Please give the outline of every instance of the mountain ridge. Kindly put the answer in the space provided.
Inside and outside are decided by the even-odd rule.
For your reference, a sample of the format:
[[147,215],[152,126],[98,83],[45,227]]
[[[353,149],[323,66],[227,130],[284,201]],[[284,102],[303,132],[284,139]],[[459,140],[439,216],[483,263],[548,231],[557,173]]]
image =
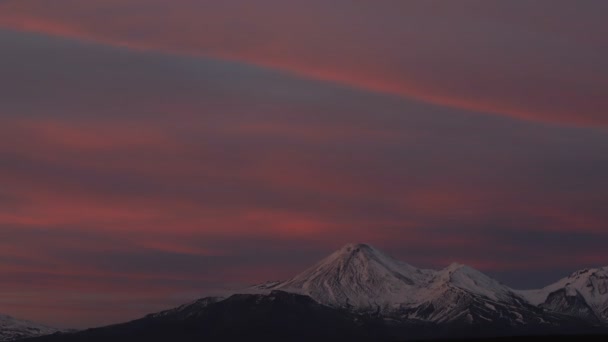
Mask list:
[[[393,258],[370,245],[362,243],[349,243],[306,270],[288,280],[257,285],[247,290],[261,292],[277,290],[307,295],[324,305],[368,313],[373,312],[432,322],[443,322],[457,320],[464,314],[469,321],[482,320],[493,320],[482,307],[496,311],[497,304],[505,306],[496,319],[503,319],[509,312],[513,317],[513,325],[543,322],[547,319],[535,319],[538,310],[558,315],[572,316],[581,319],[608,324],[608,267],[577,271],[570,276],[540,290],[516,290],[467,265],[454,263],[440,270],[421,269]],[[464,308],[445,303],[459,302],[477,303],[482,313],[472,314]],[[594,277],[591,281],[597,291],[584,291],[583,287],[590,283],[580,279],[586,273]],[[566,287],[566,298],[558,299],[556,294],[549,298],[549,293]],[[584,302],[570,299],[575,284]],[[579,282],[567,281],[573,276]],[[585,312],[585,305],[593,309]]]
[[18,319],[8,315],[0,314],[0,342],[11,341],[26,338],[46,335],[55,333],[60,331],[60,329],[53,328],[48,326],[26,320]]
[[169,339],[178,341],[215,340],[240,340],[252,338],[270,340],[282,340],[305,336],[305,339],[335,340],[345,337],[354,340],[397,340],[457,337],[465,338],[480,337],[595,333],[608,335],[608,322],[601,315],[606,296],[606,268],[582,270],[540,290],[515,290],[475,269],[455,262],[440,270],[421,269],[396,259],[368,244],[347,244],[309,268],[285,281],[266,282],[220,297],[206,297],[172,309],[149,315],[131,322],[69,334],[57,334],[32,340],[41,342],[120,341],[144,340],[151,341],[163,341]]

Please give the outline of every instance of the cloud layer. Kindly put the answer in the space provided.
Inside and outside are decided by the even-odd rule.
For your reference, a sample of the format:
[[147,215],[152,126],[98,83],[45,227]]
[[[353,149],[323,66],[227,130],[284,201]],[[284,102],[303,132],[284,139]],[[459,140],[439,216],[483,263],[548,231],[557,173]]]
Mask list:
[[607,75],[604,13],[608,5],[601,0],[575,4],[570,1],[511,2],[470,0],[446,4],[440,1],[336,1],[330,6],[324,1],[288,2],[276,0],[248,1],[152,1],[134,0],[85,2],[72,0],[8,1],[0,3],[0,27],[64,36],[137,49],[151,49],[173,53],[209,56],[251,63],[293,72],[300,76],[344,84],[369,90],[405,96],[444,105],[487,113],[507,115],[522,119],[583,126],[607,126]]
[[[3,312],[60,326],[81,327],[117,322],[203,296],[265,280],[285,278],[348,242],[369,242],[416,266],[440,267],[456,260],[477,267],[514,286],[538,286],[578,268],[608,264],[605,249],[608,195],[608,136],[606,132],[606,49],[599,31],[599,2],[573,8],[566,2],[440,2],[336,2],[335,7],[316,1],[287,6],[279,1],[244,2],[166,1],[7,1],[0,4],[0,47],[0,261],[0,307]],[[541,22],[533,16],[543,10],[547,14]],[[568,14],[575,19],[565,22],[556,20]]]

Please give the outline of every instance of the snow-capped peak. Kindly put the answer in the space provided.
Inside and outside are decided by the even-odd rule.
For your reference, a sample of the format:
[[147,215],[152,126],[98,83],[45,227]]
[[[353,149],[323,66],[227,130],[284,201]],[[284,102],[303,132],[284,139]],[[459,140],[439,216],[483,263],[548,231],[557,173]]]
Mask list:
[[404,302],[411,302],[414,290],[421,283],[426,283],[432,276],[432,272],[418,269],[410,265],[397,261],[368,244],[347,244],[312,267],[291,279],[273,286],[274,289],[305,294],[324,304],[343,307],[353,307],[361,309],[384,310]]
[[[389,269],[398,273],[404,276],[411,276],[419,270],[411,265],[398,261],[370,245],[361,243],[355,244],[351,243],[346,245],[317,264],[313,268],[318,268],[329,269],[333,268],[337,271],[342,271],[350,266],[354,262],[358,262],[368,266],[371,264]],[[403,279],[405,282],[410,283],[409,280]]]
[[[274,290],[304,294],[325,305],[359,311],[380,313],[395,317],[434,322],[452,322],[461,320],[476,322],[496,320],[515,325],[554,321],[559,316],[544,316],[541,320],[537,314],[545,310],[592,320],[596,317],[600,320],[608,321],[608,267],[579,271],[553,285],[541,290],[531,291],[516,291],[475,269],[460,263],[454,263],[441,270],[420,269],[395,259],[368,244],[347,244],[307,270],[284,282],[270,282],[246,289],[246,293],[269,293]],[[529,304],[543,308],[535,308]]]
[[513,302],[513,293],[510,288],[466,265],[455,263],[440,271],[421,269],[397,260],[367,244],[347,244],[312,267],[287,281],[256,286],[253,290],[261,291],[280,290],[308,295],[319,302],[331,306],[353,308],[358,310],[392,312],[436,301],[445,296],[446,292],[452,292],[456,289],[461,292],[495,301],[506,300]]
[[[454,263],[440,270],[420,269],[396,259],[367,244],[347,244],[305,271],[286,281],[270,282],[251,287],[239,293],[267,294],[277,290],[307,295],[321,304],[367,313],[373,312],[397,319],[408,319],[434,323],[465,321],[470,323],[479,322],[499,322],[510,325],[544,324],[559,325],[565,314],[596,323],[598,319],[608,321],[608,267],[580,271],[561,281],[542,290],[530,291],[517,291],[473,268],[460,263]],[[563,297],[575,293],[574,299]],[[558,293],[551,293],[562,288],[566,289]],[[551,311],[561,314],[555,316]]]
[[471,293],[483,296],[496,301],[508,299],[512,298],[513,292],[510,288],[494,279],[489,277],[483,273],[466,265],[454,263],[444,269],[438,272],[436,278],[435,282],[444,283],[448,283],[451,285],[467,291]]

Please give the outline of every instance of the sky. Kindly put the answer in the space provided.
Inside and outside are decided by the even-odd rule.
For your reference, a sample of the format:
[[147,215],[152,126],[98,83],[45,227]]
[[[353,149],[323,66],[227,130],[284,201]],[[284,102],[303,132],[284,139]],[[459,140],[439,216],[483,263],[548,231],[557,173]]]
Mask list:
[[365,242],[417,267],[442,268],[453,262],[466,263],[515,288],[542,287],[578,269],[608,265],[608,30],[606,1],[539,0],[382,1],[177,0],[0,0],[0,312],[60,327],[81,328],[125,321],[201,297],[261,282],[289,278],[348,242]]

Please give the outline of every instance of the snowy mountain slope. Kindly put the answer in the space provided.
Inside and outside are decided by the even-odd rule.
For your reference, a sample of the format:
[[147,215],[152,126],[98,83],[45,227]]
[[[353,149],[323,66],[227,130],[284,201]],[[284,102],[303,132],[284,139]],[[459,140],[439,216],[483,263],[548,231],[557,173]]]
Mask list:
[[18,319],[4,315],[0,315],[0,342],[16,340],[23,338],[35,337],[51,334],[59,331],[59,330],[32,322]]
[[370,311],[390,311],[402,304],[415,302],[418,289],[428,284],[433,277],[433,271],[418,269],[410,265],[397,261],[368,245],[350,243],[304,272],[287,281],[274,284],[264,284],[268,290],[280,290],[308,295],[323,304],[338,307],[347,307]]
[[490,323],[511,326],[530,324],[559,324],[561,319],[552,315],[546,315],[539,309],[529,304],[508,287],[478,271],[464,265],[453,264],[443,270],[437,271],[434,278],[427,287],[422,287],[417,293],[419,305],[413,306],[402,306],[400,313],[402,317],[437,323],[453,323],[458,322],[474,324],[485,324]]
[[186,319],[190,318],[195,317],[204,309],[210,305],[217,303],[225,299],[224,297],[206,297],[190,303],[182,305],[176,308],[149,315],[145,317],[153,318],[170,317],[175,318]]
[[558,323],[560,319],[551,315],[543,317],[543,311],[531,305],[513,290],[503,284],[468,266],[457,264],[453,264],[439,271],[421,269],[395,260],[371,246],[363,244],[348,244],[311,268],[285,282],[266,283],[253,288],[259,291],[279,290],[307,295],[325,305],[362,312],[371,312],[395,318],[437,323],[460,322],[476,323],[491,322],[500,322],[511,326],[535,323]]
[[532,304],[547,308],[549,310],[582,317],[589,317],[591,313],[599,320],[608,323],[608,266],[603,268],[587,269],[576,272],[540,290],[534,290],[516,291]]
[[455,263],[446,268],[435,273],[435,277],[429,289],[441,288],[445,284],[464,290],[470,293],[496,301],[502,300],[504,301],[513,302],[514,293],[512,289],[480,272],[468,266]]

